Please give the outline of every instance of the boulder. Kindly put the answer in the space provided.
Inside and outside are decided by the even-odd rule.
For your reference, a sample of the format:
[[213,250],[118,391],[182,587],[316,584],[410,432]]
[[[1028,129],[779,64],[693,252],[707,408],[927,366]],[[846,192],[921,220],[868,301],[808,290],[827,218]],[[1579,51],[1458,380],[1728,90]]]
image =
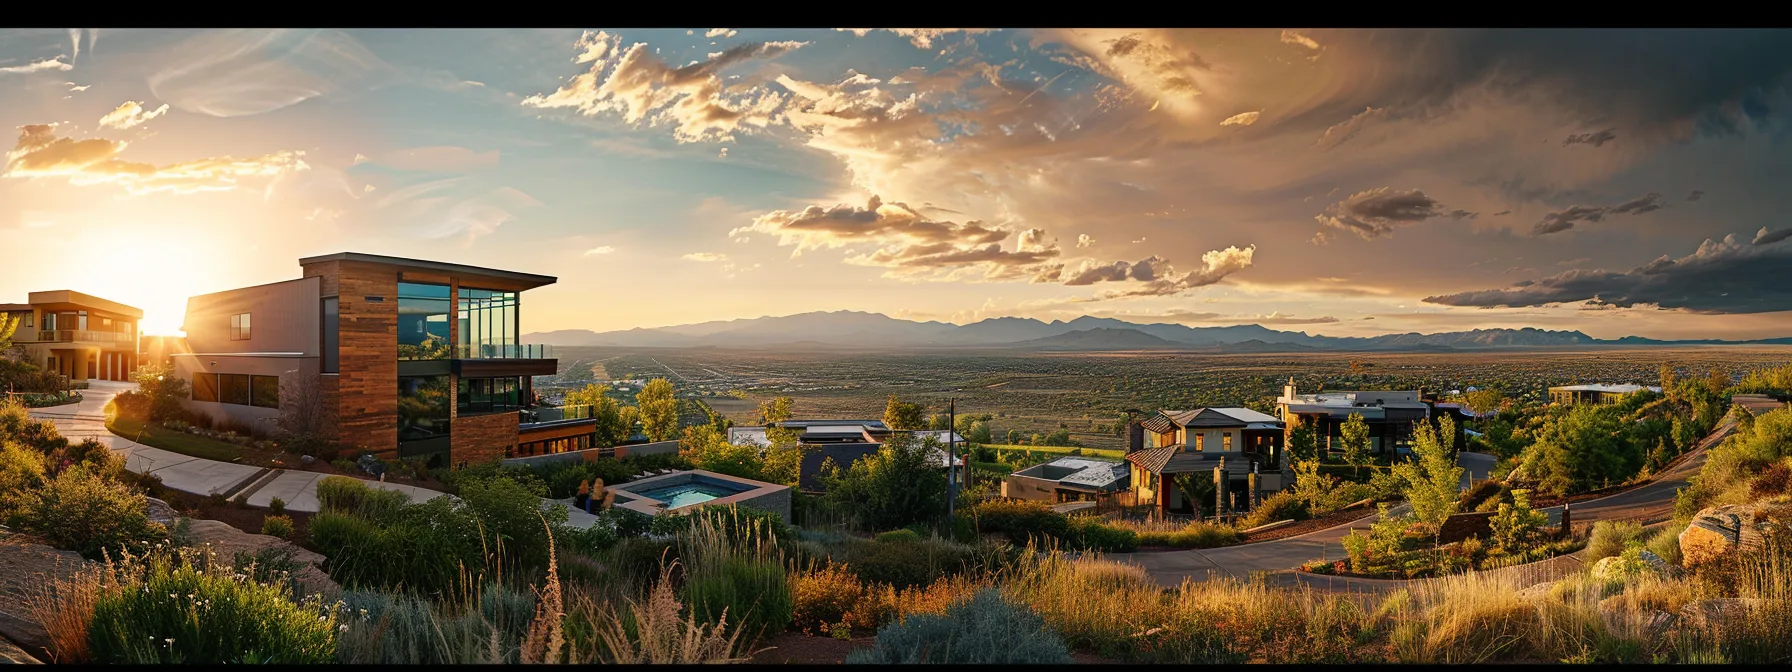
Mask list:
[[1556,584],[1553,582],[1542,582],[1527,587],[1519,591],[1515,594],[1520,600],[1532,601],[1547,598]]
[[74,552],[58,550],[49,546],[33,543],[31,539],[18,535],[0,533],[0,637],[15,643],[25,651],[44,652],[50,644],[48,633],[28,611],[29,601],[40,589],[85,567],[89,563]]
[[1651,551],[1645,549],[1640,552],[1640,559],[1660,574],[1672,577],[1682,574],[1681,569]]
[[169,504],[162,500],[154,498],[147,498],[147,513],[149,521],[160,523],[166,526],[172,526],[181,515]]
[[1759,551],[1765,546],[1762,524],[1768,522],[1758,518],[1761,506],[1752,504],[1710,507],[1700,511],[1678,538],[1685,566],[1691,568],[1728,556]]
[[219,559],[228,562],[239,552],[253,553],[268,548],[288,551],[299,568],[292,573],[302,595],[321,593],[327,598],[333,598],[340,593],[340,586],[319,568],[326,557],[274,536],[247,533],[221,521],[189,519],[188,541],[193,547],[204,548],[209,545]]
[[1635,560],[1628,560],[1621,556],[1613,556],[1600,559],[1592,568],[1591,575],[1595,579],[1608,582],[1622,582],[1643,574],[1656,572],[1656,568],[1645,561]]

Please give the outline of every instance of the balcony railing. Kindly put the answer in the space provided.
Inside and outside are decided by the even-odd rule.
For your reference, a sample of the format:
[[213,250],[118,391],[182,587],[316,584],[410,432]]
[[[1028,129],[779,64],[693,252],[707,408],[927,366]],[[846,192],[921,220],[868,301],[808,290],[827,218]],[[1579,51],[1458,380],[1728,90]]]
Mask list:
[[591,405],[576,405],[576,406],[542,407],[520,410],[519,423],[523,425],[549,423],[573,420],[583,420],[593,418]]
[[85,330],[43,330],[38,332],[38,342],[70,343],[75,342],[127,343],[133,342],[132,334],[117,332]]
[[454,358],[459,359],[555,359],[553,347],[545,344],[457,344],[454,349]]

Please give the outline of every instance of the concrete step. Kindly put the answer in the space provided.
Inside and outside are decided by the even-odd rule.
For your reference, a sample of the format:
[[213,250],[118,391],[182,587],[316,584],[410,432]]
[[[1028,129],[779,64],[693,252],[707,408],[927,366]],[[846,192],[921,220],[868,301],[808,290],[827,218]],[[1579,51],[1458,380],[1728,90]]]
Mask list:
[[279,476],[285,470],[272,468],[263,468],[224,492],[226,498],[233,498],[240,495],[246,498],[258,489]]

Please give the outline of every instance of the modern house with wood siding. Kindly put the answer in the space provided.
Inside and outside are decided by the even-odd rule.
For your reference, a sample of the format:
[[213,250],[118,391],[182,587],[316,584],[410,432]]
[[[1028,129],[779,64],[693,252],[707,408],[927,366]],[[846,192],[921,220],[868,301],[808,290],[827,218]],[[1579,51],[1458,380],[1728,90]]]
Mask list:
[[555,374],[557,363],[548,347],[520,343],[520,293],[556,282],[553,277],[448,263],[355,253],[342,253],[301,259],[302,278],[190,298],[183,328],[187,333],[186,350],[172,355],[177,374],[191,381],[191,410],[261,433],[271,432],[283,416],[318,416],[325,435],[344,447],[366,449],[383,458],[417,458],[439,467],[590,448],[595,426],[587,407],[541,408],[534,403],[531,376]]
[[21,349],[25,360],[48,371],[54,371],[74,381],[91,380],[129,381],[137,361],[138,325],[143,313],[139,308],[70,290],[30,292],[26,304],[0,304],[0,311],[18,319],[18,326],[13,336],[14,345]]

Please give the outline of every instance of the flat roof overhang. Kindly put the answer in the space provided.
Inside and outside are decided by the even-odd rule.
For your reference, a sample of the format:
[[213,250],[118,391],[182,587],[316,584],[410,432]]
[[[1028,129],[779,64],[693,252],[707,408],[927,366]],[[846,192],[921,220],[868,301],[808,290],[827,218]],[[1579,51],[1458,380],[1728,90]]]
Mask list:
[[332,254],[299,259],[301,267],[319,263],[334,262],[361,263],[391,267],[402,272],[409,271],[421,274],[438,274],[452,277],[469,287],[507,291],[523,291],[556,283],[556,277],[459,264],[350,252]]
[[142,310],[128,305],[70,290],[55,290],[29,293],[28,298],[29,303],[36,308],[48,310],[96,310],[130,318],[134,320],[141,319],[143,314]]
[[452,372],[462,377],[496,377],[553,375],[557,373],[557,359],[450,359]]

